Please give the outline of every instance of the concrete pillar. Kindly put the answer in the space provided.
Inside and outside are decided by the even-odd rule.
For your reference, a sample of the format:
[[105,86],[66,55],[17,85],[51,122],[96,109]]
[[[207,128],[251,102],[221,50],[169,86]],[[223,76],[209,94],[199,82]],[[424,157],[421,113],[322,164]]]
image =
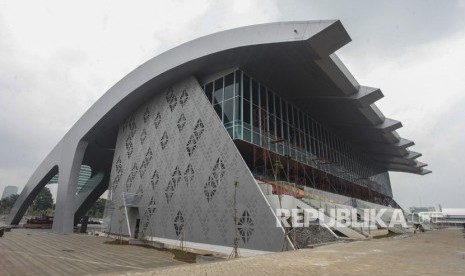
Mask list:
[[66,234],[73,232],[76,192],[80,168],[88,143],[84,141],[79,141],[75,147],[72,142],[63,146],[61,160],[59,168],[58,188],[53,227],[53,233]]
[[59,169],[59,162],[61,154],[62,148],[62,144],[60,141],[55,147],[47,156],[41,163],[29,179],[22,191],[19,197],[15,203],[6,221],[7,224],[16,225],[18,224],[30,205],[37,195],[48,182],[58,173]]

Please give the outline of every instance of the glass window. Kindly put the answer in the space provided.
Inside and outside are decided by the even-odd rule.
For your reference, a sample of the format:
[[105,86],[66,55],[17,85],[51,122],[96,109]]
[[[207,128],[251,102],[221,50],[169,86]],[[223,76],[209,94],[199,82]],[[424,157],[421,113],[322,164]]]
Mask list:
[[251,100],[250,95],[250,78],[245,74],[243,74],[243,97],[249,101]]
[[232,73],[227,75],[226,74],[225,79],[224,96],[224,100],[230,99],[230,98],[234,97],[234,73]]
[[311,138],[312,145],[311,146],[311,150],[312,154],[316,154],[317,143],[315,139],[313,138]]
[[253,132],[253,143],[258,145],[261,146],[261,142],[260,135],[258,132]]
[[294,146],[295,142],[295,131],[294,127],[290,126],[289,129],[289,141],[292,146]]
[[252,80],[252,103],[257,106],[259,106],[259,88],[258,83],[254,80]]
[[287,109],[288,113],[288,117],[289,125],[292,126],[294,125],[293,117],[292,112],[292,106],[290,104],[286,107],[288,107]]
[[300,128],[298,120],[298,112],[297,108],[293,108],[293,114],[294,114],[293,118],[294,126],[298,129]]
[[220,120],[222,120],[222,111],[221,104],[218,104],[214,105],[214,108],[219,117]]
[[237,125],[235,125],[234,128],[234,137],[232,138],[237,139],[242,139],[242,127]]
[[271,137],[275,137],[276,133],[275,135],[275,117],[273,116],[268,116],[269,118],[269,134]]
[[299,143],[299,133],[297,129],[295,127],[294,130],[293,134],[295,135],[293,137],[294,141],[293,139],[294,143],[293,145],[296,149],[297,150],[298,150],[300,146]]
[[306,136],[307,135],[308,137],[308,118],[305,114],[303,117],[304,117],[304,128],[303,130]]
[[283,138],[287,140],[289,138],[288,131],[288,125],[287,123],[283,123]]
[[282,143],[278,143],[277,146],[277,151],[280,155],[284,155],[284,147]]
[[310,152],[310,139],[308,135],[305,135],[306,148],[307,152]]
[[323,142],[323,131],[321,126],[318,122],[317,125],[317,133],[319,142]]
[[296,157],[295,149],[294,146],[291,146],[289,149],[289,153],[291,157],[291,158],[295,159]]
[[225,127],[228,123],[232,123],[233,119],[233,100],[232,99],[224,101],[223,106],[223,121],[225,125]]
[[252,108],[253,108],[252,115],[252,121],[254,128],[260,129],[260,115],[259,110],[260,110],[258,106],[253,105]]
[[270,149],[272,151],[276,152],[276,144],[271,143],[271,139],[268,139],[268,149]]
[[287,122],[287,105],[285,101],[283,99],[281,102],[282,114],[282,118],[284,122]]
[[236,98],[233,98],[234,104],[234,120],[237,122],[234,124],[241,124],[242,120],[241,115],[242,115],[241,108],[241,104],[240,100],[242,100],[238,97],[234,97]]
[[315,123],[313,119],[310,119],[310,132],[311,136],[310,134],[311,137],[316,138],[315,129]]
[[243,138],[245,141],[252,142],[251,135],[251,130],[247,128],[244,127],[243,130]]
[[307,121],[306,128],[306,135],[308,139],[308,144],[307,151],[310,152],[311,152],[312,145],[311,142],[311,120],[310,118],[306,116],[306,123]]
[[223,78],[219,78],[221,79],[217,79],[214,83],[214,100],[213,104],[217,104],[222,102],[223,100]]
[[260,85],[260,107],[266,109],[266,99],[267,95],[266,92],[266,88],[264,86]]
[[299,127],[301,131],[304,131],[305,130],[303,118],[303,112],[299,111],[299,119],[300,125]]
[[208,100],[209,98],[210,104],[212,101],[213,85],[213,82],[211,82],[207,84],[205,88],[205,92],[207,96]]
[[281,119],[281,108],[280,99],[276,94],[274,98],[275,100],[275,105],[276,109],[275,113],[277,118]]
[[[265,138],[269,149],[280,154],[289,154],[293,159],[312,164],[312,157],[310,153],[326,160],[331,161],[347,169],[357,171],[355,175],[364,175],[373,170],[366,159],[351,147],[345,143],[329,129],[308,116],[293,105],[288,103],[243,72],[236,69],[236,71],[207,84],[203,87],[206,95],[229,133],[233,139],[242,139],[260,146],[264,146]],[[271,141],[284,139],[288,142],[272,144]]]
[[241,86],[242,72],[240,71],[236,71],[235,74],[235,84],[234,95],[237,96],[242,96],[241,91]]
[[268,111],[270,114],[274,114],[274,97],[273,93],[269,90],[267,90],[268,100]]
[[317,158],[320,158],[321,156],[321,145],[320,143],[316,138],[315,143],[315,147],[316,145],[315,151],[316,156],[317,154]]
[[246,123],[250,125],[251,121],[250,116],[250,102],[247,100],[243,100],[243,119],[244,123]]
[[282,137],[282,122],[281,120],[277,118],[276,121],[276,131],[277,139],[281,139]]
[[294,137],[294,143],[297,149],[298,146],[299,147],[300,147],[299,138],[299,132],[297,128],[294,128],[294,133],[293,131]]

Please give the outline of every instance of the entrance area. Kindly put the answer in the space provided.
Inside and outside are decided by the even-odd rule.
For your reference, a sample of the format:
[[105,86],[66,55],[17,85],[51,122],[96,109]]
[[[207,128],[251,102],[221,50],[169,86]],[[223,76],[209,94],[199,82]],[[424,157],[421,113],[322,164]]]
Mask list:
[[140,217],[139,212],[139,208],[137,207],[129,207],[128,210],[128,218],[130,229],[131,237],[136,238],[138,238],[139,233]]

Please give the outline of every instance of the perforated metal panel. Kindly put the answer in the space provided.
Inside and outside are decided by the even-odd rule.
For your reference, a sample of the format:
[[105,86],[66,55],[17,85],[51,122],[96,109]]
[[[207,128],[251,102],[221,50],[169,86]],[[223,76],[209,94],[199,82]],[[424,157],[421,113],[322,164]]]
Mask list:
[[[124,212],[119,211],[123,203],[122,193],[142,193],[142,198],[137,206],[141,223],[140,231],[144,235],[175,239],[183,235],[185,240],[227,246],[233,246],[233,238],[236,233],[240,240],[240,247],[271,251],[280,251],[284,242],[284,230],[280,227],[276,227],[276,219],[271,209],[235,146],[196,80],[192,77],[176,84],[167,90],[156,93],[152,100],[140,108],[120,126],[111,176],[110,201],[105,215],[110,221],[107,230],[117,234],[121,221],[124,234],[128,232]],[[235,181],[238,182],[236,200],[236,213],[234,210]],[[238,222],[234,225],[234,213]]]

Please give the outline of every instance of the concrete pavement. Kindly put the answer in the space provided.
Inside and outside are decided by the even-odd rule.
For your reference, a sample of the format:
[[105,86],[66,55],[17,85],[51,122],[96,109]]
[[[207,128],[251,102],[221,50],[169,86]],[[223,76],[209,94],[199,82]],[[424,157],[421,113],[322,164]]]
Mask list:
[[401,237],[384,239],[335,244],[309,249],[271,254],[214,263],[185,265],[150,271],[135,273],[128,273],[123,275],[153,276],[158,275],[288,275],[414,275],[465,275],[465,239],[462,229],[444,229],[436,231]]
[[327,245],[311,249],[276,253],[225,261],[194,264],[187,264],[174,260],[172,253],[133,246],[108,245],[103,243],[107,238],[83,235],[57,235],[39,230],[26,230],[16,229],[0,238],[0,275],[88,275],[95,274],[118,275],[136,275],[140,276],[153,275],[465,275],[465,235],[462,229],[446,229],[412,235],[405,235],[392,238]]
[[133,246],[103,244],[108,239],[101,237],[74,234],[68,235],[61,235],[53,234],[46,230],[13,229],[12,232],[7,232],[0,240],[0,276],[19,275],[85,275],[102,273],[161,268],[162,267],[184,264],[183,262],[173,260],[173,255],[167,252]]

